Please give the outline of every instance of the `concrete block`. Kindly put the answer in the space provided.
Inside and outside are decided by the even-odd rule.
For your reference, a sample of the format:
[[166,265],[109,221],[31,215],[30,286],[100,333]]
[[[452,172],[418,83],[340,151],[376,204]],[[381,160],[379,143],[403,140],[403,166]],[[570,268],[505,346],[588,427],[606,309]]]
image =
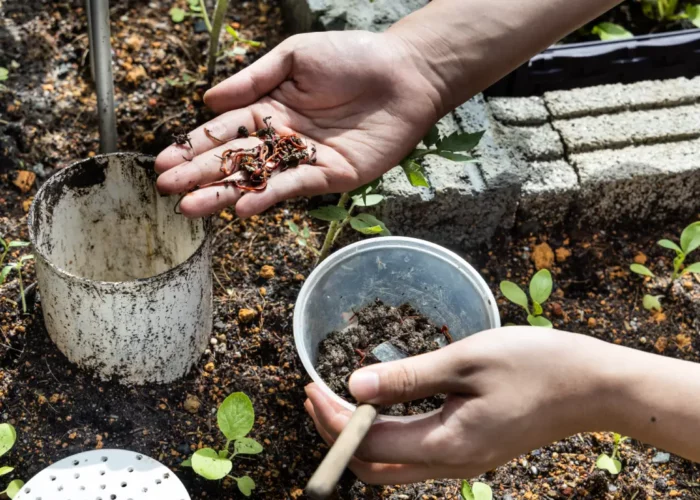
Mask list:
[[569,118],[609,113],[657,108],[691,104],[700,102],[700,76],[692,79],[682,78],[660,81],[647,81],[630,84],[614,84],[563,91],[546,92],[543,99],[554,118]]
[[547,122],[549,118],[549,114],[542,97],[528,97],[506,98],[489,98],[488,103],[495,118],[502,123],[512,125],[539,125]]
[[661,220],[675,213],[693,213],[700,209],[700,140],[696,140],[593,152],[571,155],[570,160],[578,172],[581,184],[579,204],[581,219],[584,223],[600,224],[626,221]]
[[505,126],[501,127],[501,135],[512,147],[517,149],[527,161],[538,161],[555,160],[564,157],[564,147],[559,133],[548,123],[543,125],[531,127],[513,127]]
[[395,22],[427,4],[429,0],[376,0],[372,3],[368,0],[283,0],[283,6],[287,19],[293,32],[297,33],[320,30],[367,30],[375,32],[381,32],[385,30]]
[[554,120],[553,127],[559,131],[569,152],[573,153],[591,151],[608,148],[620,148],[628,146],[683,140],[700,137],[700,104],[669,108],[643,111],[623,112],[617,114],[578,118],[569,120]]
[[523,185],[521,199],[518,214],[518,223],[529,223],[533,222],[557,224],[563,223],[574,206],[579,190],[578,177],[573,167],[564,160],[543,162],[532,162],[527,169],[527,177]]

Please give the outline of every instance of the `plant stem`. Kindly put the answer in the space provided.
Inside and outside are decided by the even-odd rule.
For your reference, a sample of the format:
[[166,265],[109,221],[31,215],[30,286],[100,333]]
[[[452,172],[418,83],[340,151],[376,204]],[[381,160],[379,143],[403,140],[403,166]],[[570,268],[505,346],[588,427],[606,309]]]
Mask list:
[[18,263],[17,268],[21,298],[23,310],[23,313],[26,314],[27,310],[25,296],[24,292],[22,276],[21,271],[21,265],[22,264]]
[[205,3],[205,0],[199,0],[199,4],[201,9],[202,16],[209,34],[210,33],[212,32],[212,26],[210,21]]
[[[330,225],[316,263],[318,265],[328,257],[340,225],[339,221],[332,221]],[[344,208],[350,198],[349,193],[343,193],[337,205],[339,207]]]
[[0,257],[0,266],[2,266],[2,264],[4,261],[9,251],[9,247],[10,246],[6,247],[4,251]]
[[355,207],[355,206],[354,202],[349,209],[348,211],[348,215],[340,224],[335,234],[332,242],[331,245],[334,245],[338,237],[342,232],[345,227],[350,221],[352,218],[352,213]]
[[215,73],[220,33],[228,6],[228,0],[217,0],[213,16],[213,24],[210,33],[210,42],[208,58],[207,77],[210,82],[213,80]]

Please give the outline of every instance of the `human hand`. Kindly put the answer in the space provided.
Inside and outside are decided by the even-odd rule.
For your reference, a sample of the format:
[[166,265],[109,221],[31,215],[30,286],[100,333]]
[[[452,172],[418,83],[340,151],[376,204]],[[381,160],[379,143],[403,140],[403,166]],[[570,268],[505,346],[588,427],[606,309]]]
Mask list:
[[[253,146],[258,139],[234,139],[240,126],[255,130],[263,127],[263,117],[272,116],[272,125],[282,134],[298,133],[317,148],[317,165],[302,165],[273,176],[265,190],[242,196],[237,188],[220,186],[204,187],[185,196],[180,205],[182,213],[190,217],[205,216],[235,203],[238,216],[249,217],[287,198],[349,191],[375,179],[399,163],[414,147],[441,116],[440,98],[433,82],[429,82],[425,71],[417,69],[410,46],[389,33],[377,34],[356,31],[308,34],[291,37],[255,63],[211,89],[204,96],[206,104],[221,115],[192,132],[190,136],[195,155],[190,162],[182,158],[193,153],[182,146],[172,145],[158,155],[155,167],[160,176],[157,182],[158,189],[165,194],[184,193],[195,187],[222,179],[221,162],[216,156],[226,149]],[[205,127],[216,138],[227,140],[226,144],[217,143],[204,132]]]
[[[355,372],[350,379],[350,390],[359,401],[387,405],[423,398],[439,393],[447,393],[447,399],[441,412],[410,422],[379,422],[374,425],[360,447],[350,467],[363,482],[374,484],[395,484],[416,482],[434,478],[470,478],[492,469],[521,454],[582,431],[603,430],[609,422],[602,417],[612,391],[604,376],[602,366],[613,366],[621,351],[632,351],[584,336],[551,330],[526,327],[513,327],[483,332],[433,352],[399,361],[373,365]],[[306,387],[308,398],[305,405],[322,437],[330,444],[335,440],[351,415],[334,402],[315,383]]]

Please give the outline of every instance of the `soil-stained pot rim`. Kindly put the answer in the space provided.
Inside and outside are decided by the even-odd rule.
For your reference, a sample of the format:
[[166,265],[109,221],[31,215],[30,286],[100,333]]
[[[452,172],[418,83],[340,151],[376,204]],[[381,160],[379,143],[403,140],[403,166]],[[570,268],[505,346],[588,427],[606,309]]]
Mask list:
[[[117,152],[106,154],[102,154],[75,162],[52,175],[40,188],[34,198],[30,208],[27,221],[29,236],[35,258],[38,258],[55,273],[79,282],[102,288],[140,288],[146,286],[157,285],[161,282],[167,282],[182,269],[202,254],[211,242],[213,224],[210,217],[203,218],[204,232],[204,238],[195,251],[185,260],[173,267],[161,273],[150,277],[124,281],[113,281],[93,280],[71,273],[64,269],[57,266],[46,257],[36,243],[35,226],[39,224],[39,220],[36,216],[38,202],[52,186],[63,181],[72,174],[75,169],[82,168],[87,162],[96,162],[103,161],[104,168],[109,168],[109,159],[113,157],[125,159],[132,159],[132,164],[144,169],[154,182],[158,178],[154,169],[147,167],[155,162],[155,157],[135,152]],[[60,188],[62,194],[64,188]]]
[[[469,275],[478,289],[483,295],[491,328],[500,328],[500,315],[495,298],[487,283],[477,270],[459,255],[444,247],[421,239],[401,236],[387,236],[358,241],[339,250],[331,255],[315,268],[306,280],[300,291],[295,304],[293,323],[293,331],[295,346],[298,354],[307,373],[318,386],[338,404],[344,409],[353,413],[357,406],[342,398],[333,392],[318,373],[310,358],[306,354],[307,348],[303,333],[303,311],[311,291],[329,270],[348,258],[363,252],[374,250],[379,247],[408,247],[418,251],[429,251],[433,256],[458,267]],[[441,412],[443,408],[439,408],[430,412],[416,415],[404,416],[378,415],[377,421],[409,422],[424,419]]]

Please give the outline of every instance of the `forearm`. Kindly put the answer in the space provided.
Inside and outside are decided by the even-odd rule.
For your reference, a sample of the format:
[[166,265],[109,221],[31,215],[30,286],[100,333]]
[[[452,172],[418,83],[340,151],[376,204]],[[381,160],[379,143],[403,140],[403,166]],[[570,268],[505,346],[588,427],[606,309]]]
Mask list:
[[437,89],[439,96],[436,108],[441,117],[490,85],[537,53],[615,5],[622,0],[434,0],[425,7],[394,24],[388,31],[389,36],[396,36],[406,43],[422,76],[429,79],[432,86]]

